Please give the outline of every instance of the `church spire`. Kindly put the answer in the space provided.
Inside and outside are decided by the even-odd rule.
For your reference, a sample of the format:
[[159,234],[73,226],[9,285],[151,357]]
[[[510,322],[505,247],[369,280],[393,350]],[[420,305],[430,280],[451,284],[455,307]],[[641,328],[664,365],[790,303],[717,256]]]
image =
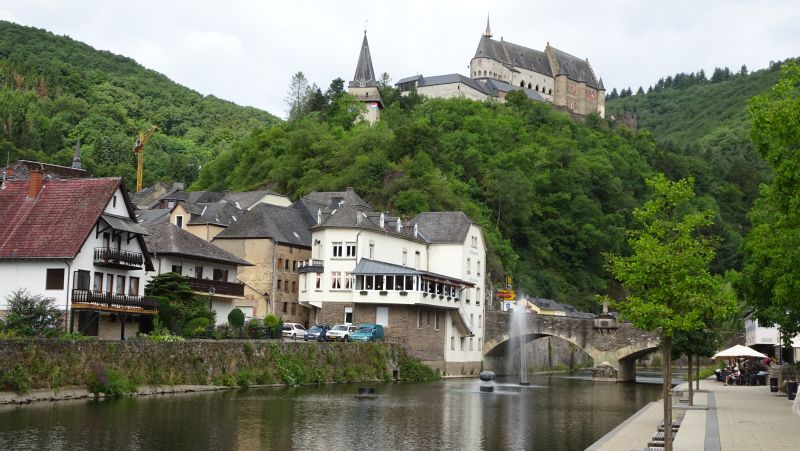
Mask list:
[[363,87],[370,86],[376,86],[378,85],[372,63],[370,51],[367,38],[367,32],[365,28],[362,44],[356,69],[353,81],[349,84],[352,86],[359,86]]
[[489,15],[487,12],[487,20],[486,29],[483,35],[489,38],[493,37],[493,36],[491,32],[489,20]]
[[72,163],[72,168],[75,169],[82,169],[81,157],[80,152],[81,148],[80,139],[80,132],[78,132],[74,155]]

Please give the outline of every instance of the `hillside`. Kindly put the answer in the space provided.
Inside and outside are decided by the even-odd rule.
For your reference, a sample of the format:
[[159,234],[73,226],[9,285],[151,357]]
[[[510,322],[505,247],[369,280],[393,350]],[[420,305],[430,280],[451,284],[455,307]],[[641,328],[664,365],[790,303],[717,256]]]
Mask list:
[[717,222],[715,232],[723,237],[719,257],[714,267],[718,271],[741,268],[741,237],[749,230],[750,224],[747,214],[758,195],[759,185],[770,178],[770,168],[757,153],[750,139],[751,125],[748,118],[748,102],[751,97],[767,92],[780,77],[780,62],[768,68],[747,74],[745,70],[733,74],[726,69],[717,69],[709,80],[702,74],[677,74],[661,80],[648,92],[607,100],[607,116],[619,117],[626,112],[633,112],[637,117],[640,132],[649,133],[658,144],[658,152],[648,161],[653,169],[664,173],[673,179],[694,176],[699,194],[715,201],[711,207],[718,211],[721,220]]
[[160,130],[147,146],[144,183],[150,184],[159,179],[192,182],[203,163],[214,158],[232,143],[253,131],[280,121],[265,111],[244,107],[210,96],[205,96],[173,82],[163,75],[143,67],[131,59],[105,51],[98,51],[83,43],[42,30],[0,21],[0,117],[4,121],[0,133],[0,151],[4,160],[8,151],[12,161],[21,158],[70,165],[77,137],[80,132],[84,163],[94,175],[123,175],[129,186],[135,186],[135,160],[132,150],[136,134],[156,124]]

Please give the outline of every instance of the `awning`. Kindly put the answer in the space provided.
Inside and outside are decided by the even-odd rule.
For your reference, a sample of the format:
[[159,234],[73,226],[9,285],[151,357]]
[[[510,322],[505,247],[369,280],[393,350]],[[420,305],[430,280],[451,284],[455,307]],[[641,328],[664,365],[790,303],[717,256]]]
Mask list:
[[113,229],[118,231],[127,232],[140,235],[149,235],[144,228],[134,221],[128,218],[107,214],[101,214],[101,218]]

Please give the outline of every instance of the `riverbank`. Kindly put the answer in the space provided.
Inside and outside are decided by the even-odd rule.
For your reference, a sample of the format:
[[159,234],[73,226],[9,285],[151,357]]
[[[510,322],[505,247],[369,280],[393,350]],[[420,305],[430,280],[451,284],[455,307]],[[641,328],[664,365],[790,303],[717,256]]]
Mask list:
[[[0,392],[0,405],[20,405],[36,403],[86,399],[105,398],[106,394],[100,393],[96,394],[83,387],[63,387],[55,389],[50,389],[34,390],[25,394],[19,394],[12,392]],[[133,397],[155,395],[216,391],[231,389],[231,387],[219,386],[179,385],[177,386],[149,386],[139,387],[136,391],[126,394],[126,396]]]
[[[769,386],[728,386],[717,382],[712,378],[701,380],[701,392],[695,394],[695,408],[690,408],[680,403],[673,405],[673,417],[682,420],[673,442],[673,451],[723,451],[746,450],[795,450],[800,442],[800,430],[797,426],[799,418],[792,413],[792,402],[785,396],[777,396],[770,393]],[[649,404],[592,445],[586,451],[608,451],[624,449],[646,449],[662,420],[662,401],[657,401]],[[689,390],[685,382],[675,387],[675,394]]]
[[245,387],[267,385],[297,385],[336,382],[389,381],[395,379],[422,380],[439,379],[436,372],[408,354],[401,345],[382,343],[324,343],[314,344],[260,340],[199,340],[170,343],[141,340],[118,341],[16,340],[0,340],[0,391],[10,391],[20,395],[48,390],[48,398],[63,390],[85,389],[92,393],[109,393],[117,395],[160,390],[158,387],[230,387]]

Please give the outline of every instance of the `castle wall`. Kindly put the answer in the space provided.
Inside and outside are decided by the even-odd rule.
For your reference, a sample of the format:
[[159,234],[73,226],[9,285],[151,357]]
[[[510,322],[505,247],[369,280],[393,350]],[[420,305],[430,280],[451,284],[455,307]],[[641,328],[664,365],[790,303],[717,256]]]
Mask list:
[[514,86],[521,86],[520,83],[523,83],[525,88],[537,91],[546,101],[553,102],[554,83],[554,79],[543,74],[518,67],[514,67],[519,71],[512,74],[512,79],[510,83]]
[[470,64],[470,70],[471,78],[476,79],[481,79],[490,78],[505,81],[511,83],[512,78],[511,71],[507,69],[504,65],[494,59],[486,58],[473,58]]
[[450,83],[446,84],[420,87],[417,88],[418,95],[419,94],[434,98],[443,98],[462,97],[479,101],[485,100],[488,96],[481,92],[476,90],[469,86],[462,83]]

